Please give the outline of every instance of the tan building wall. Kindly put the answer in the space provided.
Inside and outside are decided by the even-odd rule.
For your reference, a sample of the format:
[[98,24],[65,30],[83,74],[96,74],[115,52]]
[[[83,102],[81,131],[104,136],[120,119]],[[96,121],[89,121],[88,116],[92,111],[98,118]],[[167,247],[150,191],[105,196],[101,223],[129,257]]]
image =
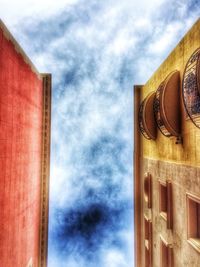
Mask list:
[[[200,47],[200,20],[198,20],[149,80],[144,86],[134,86],[135,133],[134,138],[135,149],[134,153],[135,191],[135,252],[136,266],[139,267],[145,266],[154,267],[168,266],[181,267],[185,266],[190,267],[200,267],[200,210],[198,206],[198,196],[200,199],[200,129],[196,127],[188,117],[187,117],[182,98],[182,82],[185,67],[190,57],[196,49]],[[180,86],[181,112],[181,134],[183,142],[180,144],[176,144],[176,137],[167,138],[158,131],[156,140],[146,140],[139,131],[138,120],[139,105],[144,98],[151,92],[156,90],[164,79],[174,70],[180,71],[180,77],[181,81]],[[170,181],[172,198],[168,198],[167,202],[172,201],[172,229],[167,229],[167,222],[160,213],[160,200],[161,194],[159,189],[160,183],[166,185],[166,181]],[[146,172],[151,175],[152,183],[152,204],[149,209],[147,203],[144,199],[144,180]],[[196,238],[196,250],[188,241],[188,227],[196,227]],[[153,223],[149,225],[149,244],[146,244],[145,237],[145,218]],[[168,263],[164,266],[165,250],[162,251],[162,239],[168,244]],[[194,203],[192,201],[189,211],[187,207],[188,205],[186,199],[187,193],[191,194],[197,198]],[[145,256],[145,244],[148,249],[146,253],[151,253]],[[196,226],[192,226],[192,221],[195,221]],[[193,204],[197,206],[192,210]],[[195,209],[196,214],[192,214]],[[191,219],[189,224],[188,219]]]

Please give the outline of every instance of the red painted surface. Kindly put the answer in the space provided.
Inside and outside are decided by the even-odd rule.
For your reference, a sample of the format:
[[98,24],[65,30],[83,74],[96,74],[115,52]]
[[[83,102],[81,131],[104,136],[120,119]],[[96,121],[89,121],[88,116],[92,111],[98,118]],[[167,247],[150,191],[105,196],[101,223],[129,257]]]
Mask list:
[[41,153],[41,138],[42,116],[42,82],[24,60],[21,54],[17,53],[12,42],[7,40],[0,28],[0,267],[25,267],[32,256],[34,266],[38,266],[39,223],[40,187]]

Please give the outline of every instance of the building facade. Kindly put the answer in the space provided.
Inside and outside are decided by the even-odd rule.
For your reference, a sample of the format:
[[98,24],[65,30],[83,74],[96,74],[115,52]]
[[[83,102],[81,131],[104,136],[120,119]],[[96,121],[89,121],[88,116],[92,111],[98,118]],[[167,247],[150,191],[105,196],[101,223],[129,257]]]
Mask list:
[[47,256],[48,214],[49,178],[50,136],[51,84],[51,75],[39,73],[5,26],[0,20],[0,212],[0,266],[5,267],[9,267],[13,266],[20,267],[41,267],[46,266]]
[[134,182],[135,228],[135,267],[196,267],[200,266],[200,20],[198,20],[145,85],[134,85]]

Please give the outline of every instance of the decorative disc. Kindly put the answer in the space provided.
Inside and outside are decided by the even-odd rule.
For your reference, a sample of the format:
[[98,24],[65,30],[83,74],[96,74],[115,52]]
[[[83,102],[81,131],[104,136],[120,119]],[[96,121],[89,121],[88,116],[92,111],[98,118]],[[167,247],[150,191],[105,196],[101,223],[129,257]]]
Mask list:
[[167,137],[176,136],[180,136],[180,76],[178,71],[173,71],[173,72],[169,74],[165,80],[161,83],[156,92],[156,94],[154,102],[154,111],[157,124],[158,127],[162,134],[166,136]]
[[151,139],[155,140],[156,138],[157,133],[156,130],[156,125],[153,110],[153,103],[155,95],[155,92],[151,92],[143,101],[140,106],[139,113],[139,128],[141,132],[145,138],[150,140]]
[[197,127],[200,128],[200,48],[198,48],[192,55],[188,61],[186,65],[183,78],[182,91],[184,103],[188,116]]

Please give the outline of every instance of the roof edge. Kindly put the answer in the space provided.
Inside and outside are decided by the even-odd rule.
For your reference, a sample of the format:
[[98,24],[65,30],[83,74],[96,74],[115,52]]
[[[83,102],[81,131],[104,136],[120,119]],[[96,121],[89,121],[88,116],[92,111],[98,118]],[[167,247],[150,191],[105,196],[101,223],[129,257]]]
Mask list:
[[40,72],[37,69],[30,59],[26,54],[25,52],[17,41],[8,29],[2,20],[0,18],[0,29],[2,29],[4,35],[7,39],[8,40],[12,42],[17,53],[21,54],[25,62],[30,66],[32,71],[38,76],[38,78],[42,79]]

